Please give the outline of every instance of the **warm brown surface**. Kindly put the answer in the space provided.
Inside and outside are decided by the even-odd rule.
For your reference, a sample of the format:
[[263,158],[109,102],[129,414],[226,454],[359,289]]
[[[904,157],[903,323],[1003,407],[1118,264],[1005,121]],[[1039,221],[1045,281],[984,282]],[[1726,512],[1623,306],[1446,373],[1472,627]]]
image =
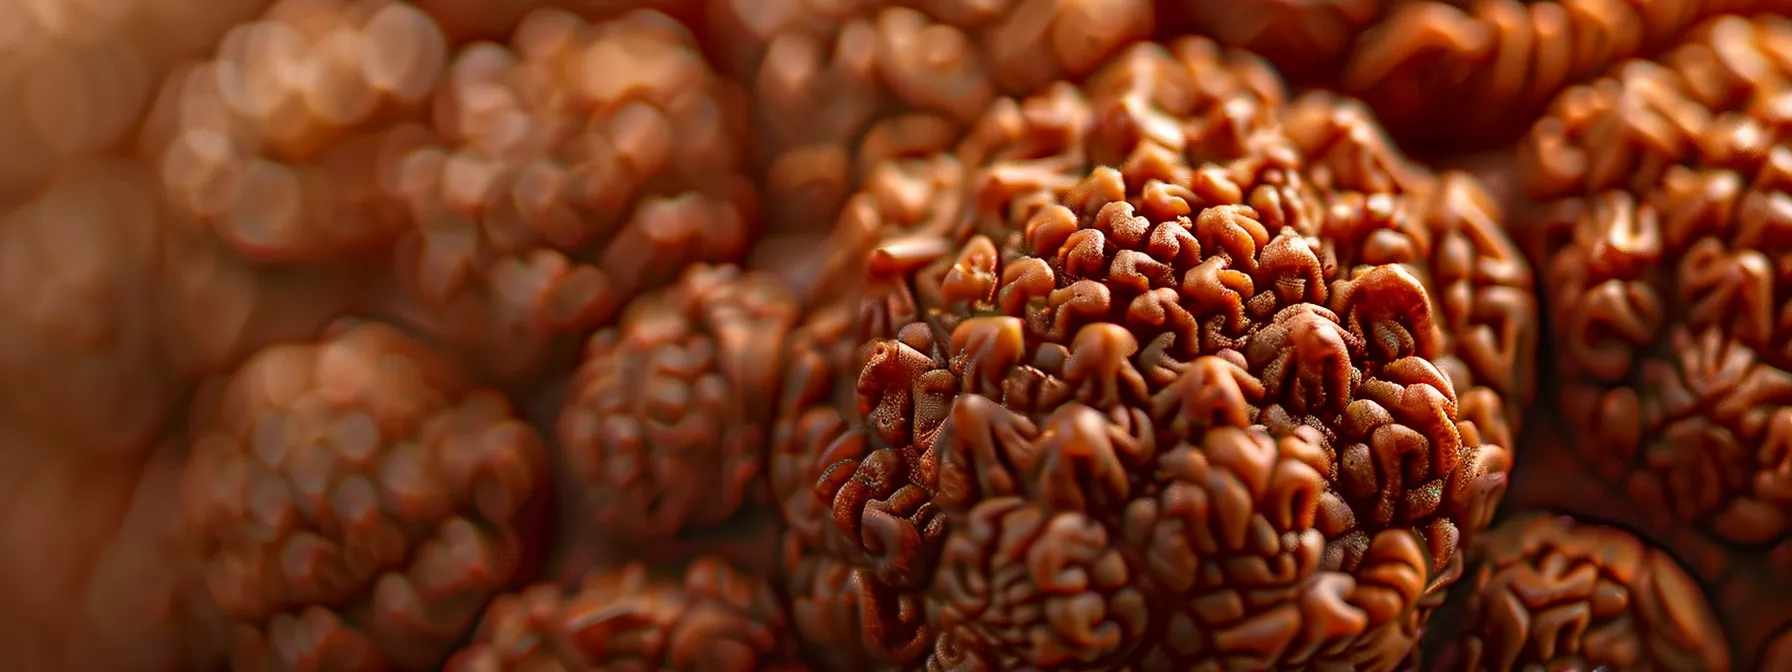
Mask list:
[[207,53],[234,23],[247,19],[273,3],[267,0],[2,0],[0,14],[10,18],[0,32],[0,88],[0,162],[0,203],[23,197],[59,172],[67,162],[128,143],[164,75],[183,59]]
[[222,370],[250,351],[274,340],[308,337],[351,302],[355,274],[320,268],[278,273],[252,267],[207,240],[188,235],[157,202],[153,174],[126,159],[102,159],[69,165],[32,200],[6,213],[0,223],[0,387],[0,606],[0,668],[28,670],[165,670],[183,655],[171,608],[170,538],[179,536],[177,484],[185,453],[182,441],[165,433],[196,377]]
[[1155,25],[1150,0],[709,0],[715,50],[722,54],[723,65],[747,80],[760,121],[759,149],[769,163],[765,187],[774,225],[785,230],[817,232],[831,225],[842,201],[881,159],[947,150],[998,94],[1030,92],[1059,78],[1079,79],[1127,43],[1149,35]]
[[760,577],[744,574],[717,559],[705,557],[689,564],[681,581],[652,577],[639,562],[589,576],[569,595],[556,585],[542,585],[495,600],[472,644],[454,656],[444,668],[449,672],[620,670],[657,670],[665,672],[803,672],[806,668],[792,659],[782,610],[769,585]]
[[1726,672],[1733,668],[1726,641],[1701,590],[1671,556],[1616,528],[1579,523],[1565,516],[1529,515],[1511,519],[1476,540],[1469,555],[1478,566],[1464,581],[1464,618],[1459,640],[1434,659],[1433,669],[1484,672],[1611,669],[1641,672]]
[[1334,74],[1365,31],[1403,5],[1415,4],[1426,0],[1240,0],[1229,2],[1214,2],[1207,0],[1156,0],[1161,20],[1173,30],[1192,30],[1209,35],[1226,44],[1251,50],[1269,60],[1288,77],[1303,81]]
[[236,669],[423,670],[439,662],[480,613],[486,600],[534,570],[542,552],[546,505],[551,498],[542,446],[533,429],[513,418],[502,396],[468,387],[450,363],[385,325],[343,323],[318,344],[282,344],[260,351],[233,375],[202,388],[190,419],[191,450],[181,492],[186,524],[197,547],[196,616]]
[[[1288,103],[1261,61],[1196,40],[1129,50],[1078,89],[1060,85],[1028,99],[996,102],[957,152],[885,165],[848,204],[839,240],[860,250],[870,285],[843,313],[821,312],[804,330],[820,337],[793,356],[792,402],[826,402],[828,369],[859,398],[837,421],[800,403],[787,407],[774,454],[773,484],[794,531],[795,601],[817,606],[795,624],[817,649],[899,664],[1002,669],[1184,669],[1208,665],[1287,669],[1319,664],[1390,670],[1402,663],[1424,619],[1420,601],[1452,580],[1462,540],[1486,523],[1504,488],[1517,405],[1530,393],[1527,361],[1535,326],[1526,263],[1501,235],[1492,199],[1464,174],[1435,176],[1399,158],[1359,109],[1321,95]],[[861,636],[841,627],[812,592],[846,590],[858,601]]]
[[1612,480],[1660,525],[1687,524],[1736,545],[1765,547],[1786,539],[1791,500],[1784,477],[1785,435],[1792,413],[1780,407],[1792,392],[1792,314],[1784,305],[1792,275],[1792,234],[1781,184],[1792,171],[1792,154],[1774,144],[1770,134],[1781,123],[1777,103],[1788,91],[1779,79],[1792,63],[1781,47],[1792,46],[1792,24],[1729,19],[1705,27],[1658,65],[1631,62],[1614,77],[1564,94],[1526,140],[1527,188],[1537,198],[1557,199],[1548,215],[1544,271],[1563,372],[1562,409],[1578,439],[1575,444],[1600,476]]
[[1726,13],[1792,9],[1782,0],[1483,0],[1476,2],[1405,2],[1380,24],[1361,35],[1342,72],[1340,88],[1369,102],[1402,140],[1432,152],[1505,146],[1566,86],[1590,80],[1626,59],[1653,55],[1704,18]]
[[764,458],[781,369],[779,345],[796,320],[798,310],[788,291],[767,274],[744,274],[734,267],[692,266],[672,288],[637,299],[614,327],[601,330],[588,341],[584,360],[574,375],[569,400],[558,418],[557,470],[569,483],[563,508],[567,538],[592,538],[633,545],[662,543],[686,532],[718,526],[764,500]]
[[1782,171],[1792,170],[1792,157],[1778,144],[1792,25],[1780,18],[1752,21],[1731,17],[1704,24],[1656,62],[1629,61],[1607,78],[1564,92],[1518,148],[1526,191],[1546,204],[1538,243],[1561,382],[1555,391],[1567,438],[1557,460],[1604,485],[1553,498],[1571,510],[1588,510],[1600,498],[1606,510],[1621,510],[1629,525],[1669,544],[1709,586],[1741,667],[1774,662],[1767,641],[1792,621],[1792,603],[1761,587],[1792,578],[1792,550],[1780,444],[1792,374],[1786,343],[1792,328],[1783,301],[1791,281]]
[[[1784,203],[1792,25],[1784,18],[1706,20],[1723,12],[1792,9],[1782,0],[281,0],[0,0],[0,216],[0,669],[29,672],[430,669],[457,648],[465,670],[1341,670],[1792,669],[1792,508],[1783,494],[1792,384],[1792,209]],[[1514,519],[1484,535],[1496,507],[1574,516]]]
[[549,343],[613,319],[633,295],[673,279],[684,263],[728,260],[742,255],[757,224],[757,198],[739,167],[745,120],[737,88],[712,74],[685,28],[661,14],[640,12],[594,25],[564,11],[540,11],[524,18],[507,49],[478,43],[455,54],[434,97],[431,128],[439,140],[406,154],[395,167],[393,190],[406,206],[411,225],[395,260],[400,285],[413,302],[402,310],[482,362],[487,371],[507,379],[539,373]]
[[506,49],[490,43],[454,46],[430,16],[407,4],[384,1],[287,0],[226,35],[215,58],[179,71],[166,84],[146,134],[145,151],[179,213],[255,261],[299,262],[351,259],[383,265],[397,244],[395,296],[383,308],[470,352],[490,374],[509,379],[540,373],[548,346],[564,334],[608,321],[634,293],[669,280],[684,261],[728,260],[742,255],[757,221],[756,199],[738,171],[746,124],[737,87],[712,75],[686,29],[662,15],[639,12],[595,25],[566,12],[538,11],[519,21]]
[[428,16],[404,3],[278,2],[259,20],[236,26],[225,36],[214,59],[186,67],[170,77],[158,106],[152,137],[166,133],[166,145],[152,141],[148,149],[170,199],[180,213],[213,232],[249,259],[308,263],[385,250],[405,230],[404,212],[381,186],[394,183],[404,155],[429,139],[426,131],[400,121],[417,115],[443,70],[447,47],[444,36]]

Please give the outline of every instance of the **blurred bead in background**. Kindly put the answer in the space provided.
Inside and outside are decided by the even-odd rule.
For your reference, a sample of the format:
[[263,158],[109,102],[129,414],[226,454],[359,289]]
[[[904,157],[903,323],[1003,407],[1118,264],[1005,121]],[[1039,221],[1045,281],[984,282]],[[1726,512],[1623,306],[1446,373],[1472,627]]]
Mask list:
[[1787,0],[796,0],[0,0],[0,264],[0,669],[31,672],[660,670],[685,672],[1169,670],[1792,670],[1792,489],[1792,201],[1788,200],[1792,3]]

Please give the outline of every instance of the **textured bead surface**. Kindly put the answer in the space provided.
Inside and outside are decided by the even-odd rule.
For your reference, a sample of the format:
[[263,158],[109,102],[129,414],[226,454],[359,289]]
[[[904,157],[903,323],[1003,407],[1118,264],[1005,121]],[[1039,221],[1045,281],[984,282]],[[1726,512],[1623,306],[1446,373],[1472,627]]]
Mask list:
[[540,514],[549,494],[541,445],[533,430],[511,416],[506,401],[493,393],[468,388],[448,361],[388,327],[367,323],[339,325],[322,343],[275,345],[256,354],[242,369],[202,391],[193,413],[192,455],[183,491],[187,522],[200,559],[199,588],[218,616],[218,636],[235,670],[319,669],[342,670],[427,669],[440,661],[492,596],[531,571],[541,552]]
[[[1518,407],[1528,396],[1534,321],[1527,263],[1503,234],[1493,200],[1466,174],[1433,175],[1401,159],[1360,108],[1320,93],[1289,101],[1262,61],[1200,40],[1134,47],[1094,74],[1080,90],[1066,85],[995,103],[954,153],[884,163],[847,205],[835,239],[851,258],[834,267],[863,286],[798,329],[773,456],[772,487],[793,530],[789,567],[805,576],[792,600],[824,600],[802,591],[852,591],[863,636],[799,616],[796,628],[822,649],[889,664],[951,669],[1395,668],[1404,662],[1437,595],[1459,572],[1461,542],[1487,523],[1504,487]],[[849,393],[857,408],[824,406]]]

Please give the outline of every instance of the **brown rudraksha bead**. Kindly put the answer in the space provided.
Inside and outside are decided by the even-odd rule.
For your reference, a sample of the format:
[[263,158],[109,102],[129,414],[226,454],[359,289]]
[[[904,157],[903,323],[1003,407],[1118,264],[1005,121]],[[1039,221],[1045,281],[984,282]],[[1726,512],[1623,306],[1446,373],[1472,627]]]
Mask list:
[[794,663],[783,610],[770,586],[761,578],[742,573],[714,557],[699,558],[687,568],[682,581],[655,579],[640,562],[590,575],[570,597],[557,585],[541,585],[494,600],[472,644],[455,655],[446,667],[447,672],[560,671],[571,672],[589,670],[691,672],[801,672],[804,668]]
[[381,260],[409,226],[402,204],[389,193],[406,153],[432,139],[421,123],[425,103],[439,82],[450,47],[431,17],[407,3],[390,0],[280,0],[256,20],[238,25],[225,35],[212,59],[180,69],[165,82],[144,145],[177,212],[199,227],[208,228],[243,255],[261,261],[309,263],[367,256]]
[[1619,529],[1580,523],[1566,516],[1535,514],[1512,519],[1476,538],[1468,557],[1476,566],[1461,587],[1463,625],[1429,669],[1471,672],[1500,672],[1604,669],[1643,672],[1726,672],[1732,668],[1728,644],[1700,587],[1670,555]]
[[1220,43],[1250,50],[1268,60],[1293,81],[1304,82],[1334,75],[1360,35],[1399,6],[1426,0],[1240,0],[1232,2],[1214,2],[1210,0],[1157,0],[1160,25],[1172,30],[1189,30],[1211,37]]
[[1144,0],[710,0],[713,40],[728,67],[750,83],[768,169],[767,207],[777,225],[788,231],[824,231],[845,197],[885,158],[949,150],[965,126],[977,120],[998,93],[1024,94],[1060,78],[1080,78],[1129,43],[1147,36],[1154,27],[1152,3]]
[[764,459],[781,376],[782,343],[798,317],[794,299],[774,278],[728,266],[692,266],[673,287],[635,300],[618,325],[598,332],[589,341],[558,426],[557,462],[562,478],[563,517],[573,518],[567,529],[579,537],[608,538],[632,544],[649,544],[726,522],[744,507],[764,501]]
[[641,10],[594,25],[562,10],[538,10],[521,19],[508,49],[487,42],[469,46],[455,55],[433,100],[433,131],[441,141],[414,149],[398,160],[392,188],[406,204],[415,225],[399,246],[398,274],[432,330],[476,357],[485,370],[505,380],[532,373],[559,337],[609,321],[638,293],[672,281],[686,263],[730,260],[744,252],[758,219],[755,191],[738,169],[746,121],[739,89],[711,71],[686,27],[661,14]]
[[1432,173],[1398,155],[1363,108],[1322,93],[1290,101],[1263,61],[1198,38],[1125,50],[1079,87],[1064,83],[993,104],[954,152],[883,163],[847,205],[834,236],[846,259],[829,270],[857,287],[798,327],[773,447],[772,487],[791,529],[792,605],[852,600],[858,629],[848,629],[837,604],[798,612],[794,626],[814,647],[861,651],[870,665],[986,670],[1393,669],[1409,660],[1428,613],[1461,570],[1461,545],[1488,522],[1504,488],[1519,407],[1529,396],[1535,321],[1528,266],[1501,228],[1499,208],[1471,176]]
[[551,501],[543,448],[532,428],[514,418],[501,395],[469,388],[448,361],[389,327],[370,323],[341,323],[321,342],[274,345],[257,353],[233,375],[207,384],[190,415],[192,449],[183,489],[185,515],[201,568],[197,583],[218,636],[235,670],[426,670],[440,663],[473,624],[488,600],[533,572],[541,553],[545,505]]
[[1427,0],[1403,2],[1357,40],[1340,76],[1343,90],[1366,101],[1406,146],[1434,152],[1507,146],[1563,88],[1596,77],[1623,60],[1655,52],[1701,20],[1722,13],[1787,8],[1784,0],[1480,0],[1472,2]]
[[1792,22],[1729,17],[1710,23],[1656,62],[1630,61],[1609,77],[1564,92],[1522,144],[1527,191],[1551,202],[1543,228],[1542,268],[1561,376],[1560,407],[1577,440],[1572,443],[1596,473],[1620,487],[1649,522],[1661,526],[1690,525],[1735,545],[1761,547],[1787,542],[1792,502],[1792,351],[1792,209],[1784,192],[1792,173],[1792,154],[1777,138],[1790,119],[1785,75],[1792,72]]
[[[1559,95],[1520,146],[1525,190],[1544,205],[1537,245],[1560,383],[1556,405],[1569,429],[1571,456],[1622,501],[1637,530],[1674,544],[1700,578],[1711,582],[1741,670],[1772,667],[1767,639],[1792,618],[1792,601],[1758,584],[1792,579],[1792,302],[1792,200],[1792,152],[1781,135],[1792,123],[1792,22],[1780,16],[1749,19],[1729,15],[1705,23],[1652,61],[1627,61],[1607,76]],[[1610,517],[1613,513],[1565,498],[1552,506]]]

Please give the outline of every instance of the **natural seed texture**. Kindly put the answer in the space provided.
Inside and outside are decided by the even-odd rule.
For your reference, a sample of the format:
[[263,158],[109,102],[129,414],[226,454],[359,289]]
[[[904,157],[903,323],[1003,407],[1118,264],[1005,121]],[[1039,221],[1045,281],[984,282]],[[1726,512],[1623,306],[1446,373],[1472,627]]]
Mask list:
[[999,93],[1024,94],[1059,78],[1080,78],[1130,42],[1147,36],[1154,26],[1150,0],[711,0],[714,42],[729,68],[749,83],[769,165],[765,189],[775,225],[791,231],[818,231],[831,224],[841,202],[880,160],[896,156],[947,150]]
[[1460,570],[1459,545],[1488,521],[1504,487],[1517,406],[1527,397],[1534,316],[1526,263],[1500,231],[1498,208],[1469,176],[1431,174],[1401,159],[1363,110],[1320,93],[1289,103],[1268,66],[1251,56],[1192,39],[1129,49],[1078,88],[1059,83],[1028,99],[996,101],[955,153],[883,163],[847,205],[837,235],[866,279],[857,297],[818,312],[797,332],[773,452],[772,486],[792,531],[788,567],[797,632],[838,659],[943,669],[1393,669],[1407,660],[1429,607]]
[[1626,59],[1653,53],[1703,19],[1727,12],[1792,10],[1787,0],[1486,0],[1478,2],[1408,2],[1393,10],[1386,19],[1360,37],[1341,75],[1342,89],[1365,100],[1404,143],[1440,152],[1475,144],[1502,146],[1521,131],[1563,87],[1593,78]]
[[258,20],[238,25],[225,35],[214,59],[185,68],[167,80],[145,145],[164,181],[169,200],[196,224],[207,226],[244,256],[257,260],[304,263],[335,260],[368,253],[382,261],[391,244],[408,228],[403,207],[381,186],[395,183],[402,156],[431,135],[415,123],[442,73],[449,46],[431,18],[408,4],[387,0],[281,0]]
[[476,357],[488,371],[508,380],[534,371],[557,337],[612,320],[635,294],[670,282],[687,263],[730,260],[743,253],[758,222],[755,190],[740,172],[740,140],[745,136],[744,102],[735,86],[712,73],[686,28],[662,14],[641,11],[595,25],[560,10],[539,10],[524,17],[507,49],[485,42],[458,52],[433,99],[433,131],[438,141],[410,151],[397,162],[391,187],[402,199],[414,224],[399,248],[397,268],[402,284],[420,303],[431,330]]
[[712,557],[699,558],[686,569],[682,582],[652,578],[640,562],[593,574],[569,597],[559,586],[543,585],[494,600],[472,644],[454,656],[446,667],[447,672],[571,672],[589,670],[688,672],[798,672],[804,668],[791,661],[786,623],[775,593],[763,579],[745,574]]
[[1788,121],[1786,74],[1792,71],[1792,23],[1777,18],[1752,21],[1729,16],[1706,25],[1657,62],[1629,62],[1611,76],[1562,94],[1521,147],[1530,194],[1554,201],[1545,225],[1543,267],[1559,360],[1561,409],[1589,466],[1628,496],[1651,525],[1688,525],[1735,545],[1785,548],[1792,497],[1792,298],[1792,202],[1784,191],[1792,174],[1792,154],[1777,136]]
[[549,497],[545,459],[533,429],[513,418],[502,396],[468,388],[447,361],[387,326],[342,323],[320,343],[275,345],[260,352],[232,376],[209,384],[192,411],[192,457],[184,480],[185,515],[200,558],[200,588],[222,623],[215,633],[234,670],[425,670],[440,662],[473,623],[490,598],[524,577],[540,556],[543,506]]
[[570,538],[603,538],[634,546],[669,540],[680,533],[718,526],[747,506],[764,502],[764,459],[781,371],[782,342],[798,318],[797,306],[787,290],[771,276],[743,272],[732,266],[692,266],[671,288],[636,299],[616,326],[602,330],[590,338],[567,404],[559,419],[558,470],[562,477],[563,517],[570,517]]
[[1469,558],[1479,565],[1464,582],[1465,619],[1459,635],[1451,639],[1453,651],[1438,657],[1431,669],[1482,672],[1607,669],[1640,672],[1728,672],[1731,662],[1724,636],[1699,588],[1673,558],[1619,529],[1579,523],[1563,516],[1531,515],[1509,520],[1475,540]]
[[1421,2],[1425,0],[1242,0],[1230,2],[1214,2],[1210,0],[1157,0],[1160,23],[1173,29],[1191,29],[1227,45],[1248,49],[1272,62],[1282,73],[1297,82],[1332,75],[1362,33],[1399,6]]

